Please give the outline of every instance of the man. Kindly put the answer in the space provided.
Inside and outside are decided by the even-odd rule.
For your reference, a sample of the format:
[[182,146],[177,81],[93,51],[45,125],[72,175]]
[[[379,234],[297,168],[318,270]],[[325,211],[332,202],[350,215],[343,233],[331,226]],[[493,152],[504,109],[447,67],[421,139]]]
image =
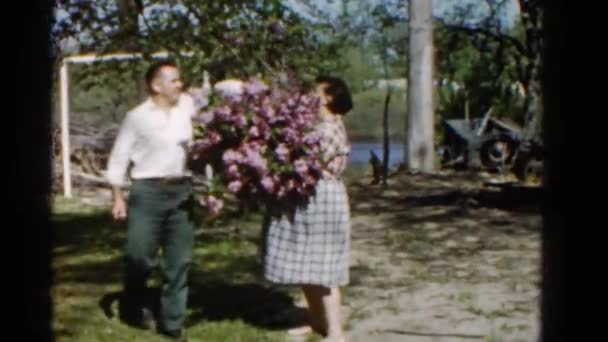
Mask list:
[[[162,247],[160,262],[163,282],[161,292],[159,326],[160,332],[179,341],[185,341],[183,330],[188,294],[188,277],[192,256],[193,243],[192,200],[192,185],[189,172],[186,167],[187,149],[192,139],[191,117],[196,111],[193,99],[181,91],[183,86],[177,65],[170,62],[162,62],[152,65],[146,74],[149,98],[126,114],[108,161],[107,179],[112,186],[112,216],[118,220],[127,220],[126,263],[126,274],[124,282],[124,296],[120,306],[122,318],[131,323],[154,329],[155,325],[150,309],[145,306],[144,294],[149,273],[155,267],[157,250]],[[131,184],[128,202],[123,196],[121,188],[125,185],[126,174],[130,167]]]

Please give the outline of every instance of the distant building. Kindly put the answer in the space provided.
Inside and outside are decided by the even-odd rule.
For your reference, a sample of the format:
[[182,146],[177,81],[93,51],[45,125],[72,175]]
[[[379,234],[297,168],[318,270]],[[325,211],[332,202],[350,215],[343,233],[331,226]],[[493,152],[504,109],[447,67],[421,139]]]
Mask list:
[[384,88],[391,87],[395,88],[406,89],[407,87],[407,79],[403,78],[399,78],[401,79],[388,79],[370,80],[366,80],[363,82],[365,87],[368,88]]

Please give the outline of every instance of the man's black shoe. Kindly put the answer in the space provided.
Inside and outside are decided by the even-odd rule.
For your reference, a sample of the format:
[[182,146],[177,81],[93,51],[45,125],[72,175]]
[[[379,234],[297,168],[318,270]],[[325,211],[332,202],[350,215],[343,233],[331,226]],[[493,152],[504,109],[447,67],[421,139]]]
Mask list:
[[120,312],[120,317],[123,322],[130,326],[140,328],[154,332],[158,331],[156,327],[157,325],[153,313],[149,309],[145,308],[141,309],[137,309],[129,308],[128,310],[124,310]]
[[153,314],[149,309],[145,308],[143,309],[142,310],[142,316],[141,323],[143,328],[150,331],[155,332],[157,331],[156,325],[157,325]]
[[183,330],[179,329],[177,330],[173,330],[163,331],[162,334],[177,342],[187,342],[187,339]]

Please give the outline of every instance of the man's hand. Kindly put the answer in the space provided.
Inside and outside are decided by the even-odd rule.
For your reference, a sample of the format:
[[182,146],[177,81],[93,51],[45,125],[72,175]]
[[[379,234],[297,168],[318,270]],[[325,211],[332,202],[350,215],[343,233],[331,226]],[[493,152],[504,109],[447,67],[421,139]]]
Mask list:
[[121,199],[116,199],[113,201],[112,210],[112,214],[114,219],[117,220],[122,220],[126,219],[126,204],[124,200],[125,199],[119,198]]
[[186,90],[186,93],[190,95],[194,101],[194,105],[197,111],[199,111],[204,108],[208,106],[209,102],[209,97],[211,93],[211,87],[209,82],[208,77],[204,76],[204,84],[200,87],[191,87]]
[[127,215],[127,205],[122,195],[121,191],[119,187],[113,187],[112,191],[113,195],[112,208],[112,215],[115,220],[122,220],[126,219]]

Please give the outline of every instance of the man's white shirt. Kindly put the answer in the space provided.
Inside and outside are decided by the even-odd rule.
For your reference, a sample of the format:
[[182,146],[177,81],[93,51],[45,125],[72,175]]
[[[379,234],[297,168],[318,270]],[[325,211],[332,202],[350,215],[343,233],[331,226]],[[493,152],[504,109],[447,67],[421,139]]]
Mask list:
[[188,150],[193,138],[191,118],[197,113],[192,97],[182,94],[179,99],[177,104],[168,112],[155,104],[150,98],[127,113],[123,121],[108,161],[108,167],[106,175],[108,182],[112,185],[117,185],[121,186],[126,184],[127,172],[130,162],[134,162],[130,174],[131,179],[191,176],[186,166]]

